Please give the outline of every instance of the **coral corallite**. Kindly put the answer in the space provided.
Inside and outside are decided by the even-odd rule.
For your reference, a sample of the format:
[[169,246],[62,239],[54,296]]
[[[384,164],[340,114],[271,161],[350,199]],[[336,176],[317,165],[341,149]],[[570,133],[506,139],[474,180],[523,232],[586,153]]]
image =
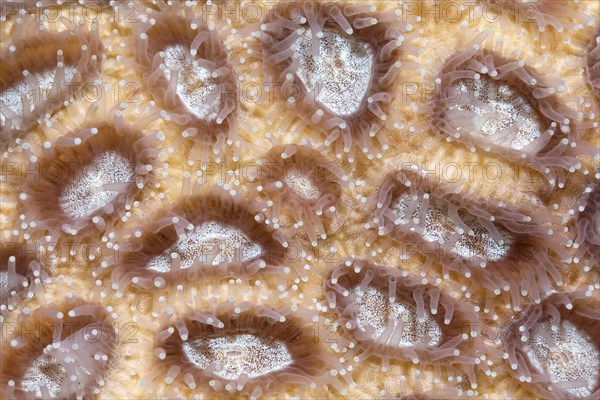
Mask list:
[[600,3],[586,0],[284,0],[0,0],[0,399],[423,399],[600,400],[600,54]]

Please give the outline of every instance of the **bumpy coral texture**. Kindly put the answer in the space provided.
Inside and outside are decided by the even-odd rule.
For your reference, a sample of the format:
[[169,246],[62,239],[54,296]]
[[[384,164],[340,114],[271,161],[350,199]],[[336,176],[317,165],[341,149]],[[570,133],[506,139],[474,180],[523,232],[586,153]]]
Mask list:
[[139,399],[155,398],[452,399],[480,398],[599,399],[600,393],[600,190],[599,3],[590,1],[545,0],[417,1],[328,1],[148,0],[10,1],[0,1],[0,330],[0,398]]

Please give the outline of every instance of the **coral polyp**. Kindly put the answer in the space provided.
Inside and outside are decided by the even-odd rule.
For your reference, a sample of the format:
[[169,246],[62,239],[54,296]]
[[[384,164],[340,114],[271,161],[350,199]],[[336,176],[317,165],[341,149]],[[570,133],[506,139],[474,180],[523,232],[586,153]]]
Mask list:
[[140,23],[136,27],[135,38],[136,58],[151,92],[161,106],[169,112],[171,120],[185,128],[183,136],[193,141],[193,146],[202,162],[206,162],[209,154],[213,152],[219,154],[226,142],[230,144],[237,138],[236,113],[238,105],[235,75],[224,45],[214,24],[209,25],[200,16],[196,16],[188,4],[175,4],[171,7],[159,2],[160,10],[148,9],[148,15],[144,14]]
[[596,398],[600,393],[600,343],[596,332],[600,329],[600,317],[598,299],[592,296],[593,292],[577,291],[565,293],[556,293],[545,299],[541,303],[530,306],[517,318],[505,334],[504,345],[513,376],[526,385],[536,394],[545,398],[558,399]]
[[25,18],[14,27],[14,31],[10,45],[4,49],[0,66],[0,134],[3,144],[12,145],[15,139],[37,123],[47,113],[52,113],[64,105],[64,102],[74,99],[99,69],[102,57],[102,47],[97,30],[90,30],[64,22],[66,29],[59,31],[43,29],[33,21]]
[[[496,153],[532,168],[543,174],[553,186],[564,184],[565,172],[572,172],[580,166],[579,155],[596,156],[598,149],[582,141],[576,134],[577,112],[562,104],[556,93],[564,89],[564,81],[543,76],[521,60],[506,58],[496,51],[485,47],[485,42],[491,35],[490,30],[479,34],[468,48],[455,54],[446,61],[436,82],[440,88],[432,103],[432,127],[435,133],[442,135],[450,141],[455,140],[474,150],[478,148]],[[502,41],[496,43],[501,48]]]
[[20,195],[21,202],[27,211],[22,218],[27,230],[36,233],[37,237],[48,236],[55,241],[62,236],[72,236],[110,231],[114,222],[131,207],[140,190],[148,185],[159,186],[155,171],[158,167],[158,159],[163,136],[160,132],[143,133],[140,126],[126,123],[120,106],[115,106],[106,118],[93,118],[98,107],[91,106],[88,116],[89,120],[53,143],[45,141],[40,156],[31,156],[28,168],[36,173],[28,176]]
[[190,312],[166,326],[157,334],[155,344],[156,365],[151,374],[143,379],[150,392],[159,379],[169,384],[176,382],[191,389],[217,392],[221,395],[241,396],[255,398],[293,388],[302,393],[303,388],[326,390],[328,385],[345,393],[342,384],[346,379],[337,374],[345,375],[344,367],[336,356],[323,348],[319,340],[319,332],[309,328],[313,325],[313,317],[320,320],[309,311],[293,307],[273,309],[248,303],[235,304],[226,302],[214,305],[213,309],[205,312],[198,310]]
[[315,149],[309,145],[276,145],[257,162],[261,169],[257,176],[258,182],[257,190],[266,197],[266,206],[272,207],[271,219],[274,224],[279,225],[282,210],[292,215],[295,225],[302,227],[308,235],[313,246],[316,246],[318,238],[325,239],[328,235],[321,219],[334,218],[341,203],[342,188],[349,186],[348,177],[337,164],[326,159]]
[[584,261],[585,265],[584,270],[589,271],[593,266],[600,267],[600,170],[595,175],[595,183],[589,186],[585,189],[583,197],[577,205],[576,209],[570,212],[576,215],[576,224],[575,228],[573,246],[578,249],[576,260]]
[[40,262],[40,258],[35,248],[30,248],[24,243],[17,243],[3,242],[0,248],[0,312],[3,313],[14,310],[22,301],[29,300],[42,291],[44,282],[48,280],[48,276],[47,272]]
[[456,368],[466,372],[472,384],[476,386],[474,370],[475,359],[483,354],[483,347],[477,338],[477,319],[472,309],[457,303],[435,286],[423,283],[420,278],[408,276],[406,272],[369,263],[362,260],[349,260],[331,271],[324,288],[329,307],[335,310],[339,317],[338,323],[360,344],[354,358],[359,361],[374,355],[381,358],[383,371],[387,370],[391,361],[398,360],[410,361],[423,367],[433,365],[439,375],[442,366],[450,370]]
[[86,398],[98,394],[100,386],[104,384],[105,369],[113,355],[113,349],[115,334],[111,316],[104,307],[82,301],[76,298],[72,298],[60,305],[50,304],[37,308],[23,318],[17,329],[3,346],[1,393],[3,398],[10,399],[35,398]]
[[377,233],[372,237],[389,235],[398,240],[416,243],[418,251],[428,258],[429,263],[440,262],[446,279],[451,269],[473,279],[472,290],[480,286],[497,295],[504,291],[507,304],[512,303],[517,309],[521,306],[519,296],[528,294],[536,299],[553,289],[548,277],[552,277],[560,286],[563,282],[560,272],[561,260],[569,260],[570,256],[563,248],[566,240],[559,235],[561,221],[542,212],[526,214],[513,207],[503,206],[475,199],[469,200],[460,195],[460,188],[453,185],[436,183],[434,178],[426,176],[419,170],[405,169],[388,175],[370,201],[374,216],[369,226],[377,228]]
[[325,144],[334,144],[337,154],[349,153],[352,158],[356,150],[374,154],[376,148],[387,148],[385,137],[380,131],[384,125],[396,122],[390,105],[394,95],[392,88],[395,79],[402,69],[402,65],[398,58],[405,31],[409,29],[409,25],[396,21],[394,13],[376,13],[369,6],[349,4],[329,4],[307,1],[290,7],[278,5],[260,26],[260,30],[252,33],[261,41],[260,53],[265,65],[265,85],[273,85],[273,89],[301,120],[301,125],[313,125],[326,137]]
[[181,198],[177,203],[154,214],[150,221],[134,229],[130,237],[116,238],[120,251],[117,256],[104,260],[97,274],[102,275],[110,271],[112,286],[121,295],[130,284],[145,289],[163,289],[170,286],[207,279],[249,276],[259,273],[270,274],[283,274],[293,272],[285,259],[286,250],[282,245],[283,238],[267,226],[258,222],[244,199],[239,196],[234,197],[219,188],[215,188],[205,193]]
[[[312,51],[312,30],[305,30],[295,43],[296,49],[294,55],[300,61],[296,73],[306,92],[317,92],[316,100],[330,112],[341,117],[348,117],[360,110],[361,105],[368,91],[373,65],[373,51],[365,43],[339,33],[327,30],[316,34],[320,40],[318,54],[315,60]],[[320,89],[315,90],[316,85],[323,85]],[[346,91],[340,91],[340,87],[347,89]],[[321,58],[326,61],[321,63]],[[346,58],[346,54],[352,55]]]

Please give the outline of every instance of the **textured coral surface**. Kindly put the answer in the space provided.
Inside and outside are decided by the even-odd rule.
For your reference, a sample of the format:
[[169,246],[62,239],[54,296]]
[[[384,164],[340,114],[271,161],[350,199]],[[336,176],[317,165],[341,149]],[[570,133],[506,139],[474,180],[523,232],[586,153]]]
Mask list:
[[86,0],[0,1],[0,237],[2,241],[0,263],[0,399],[75,398],[134,399],[167,398],[600,399],[600,178],[599,5],[597,1],[403,0],[396,1]]

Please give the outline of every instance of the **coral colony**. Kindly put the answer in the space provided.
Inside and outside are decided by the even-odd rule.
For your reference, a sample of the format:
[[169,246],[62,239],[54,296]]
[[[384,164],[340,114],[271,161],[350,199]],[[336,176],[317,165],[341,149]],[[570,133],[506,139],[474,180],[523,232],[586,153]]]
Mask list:
[[296,398],[477,399],[600,399],[600,20],[597,2],[556,0],[400,1],[79,0],[1,1],[0,6],[1,253],[0,258],[0,399]]

